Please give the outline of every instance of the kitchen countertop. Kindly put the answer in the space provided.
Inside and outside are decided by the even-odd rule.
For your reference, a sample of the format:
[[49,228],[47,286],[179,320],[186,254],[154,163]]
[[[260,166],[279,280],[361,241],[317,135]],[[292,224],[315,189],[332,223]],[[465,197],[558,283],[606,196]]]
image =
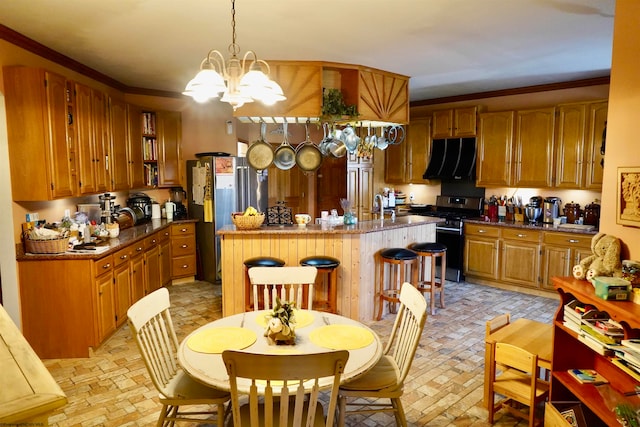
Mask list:
[[493,222],[487,221],[481,218],[472,218],[468,219],[463,219],[464,223],[477,224],[490,226],[494,226],[510,228],[515,228],[532,230],[543,231],[558,232],[582,234],[593,235],[597,234],[598,230],[596,229],[589,231],[581,229],[561,228],[556,228],[551,224],[546,224],[540,223],[533,225],[522,222]]
[[23,244],[16,244],[16,260],[21,261],[63,260],[98,259],[113,253],[135,242],[143,239],[153,233],[168,227],[174,224],[194,222],[198,222],[198,219],[190,219],[167,221],[165,218],[160,220],[152,220],[140,225],[121,230],[118,237],[109,239],[105,244],[99,247],[106,247],[108,248],[95,253],[76,253],[68,252],[60,254],[37,254],[25,253]]
[[264,225],[257,229],[249,230],[239,230],[233,225],[228,225],[221,228],[217,233],[222,235],[227,234],[252,234],[256,233],[265,234],[361,234],[427,224],[444,222],[443,218],[419,216],[412,215],[398,217],[394,220],[386,218],[383,220],[377,220],[361,221],[354,225],[349,225],[307,224],[306,226],[290,225]]

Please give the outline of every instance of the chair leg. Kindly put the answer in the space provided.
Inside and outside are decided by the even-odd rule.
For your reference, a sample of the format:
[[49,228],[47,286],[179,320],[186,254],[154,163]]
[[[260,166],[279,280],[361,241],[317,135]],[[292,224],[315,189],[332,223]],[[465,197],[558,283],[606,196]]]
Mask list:
[[404,412],[402,404],[400,398],[392,398],[391,401],[393,408],[394,406],[395,412],[394,411],[395,416],[397,425],[404,427],[407,427],[407,421]]
[[431,273],[430,284],[430,315],[436,315],[435,308],[435,303],[436,287],[437,289],[436,282],[436,267],[437,267],[435,254],[432,254],[430,258],[431,258],[431,270],[430,275]]
[[346,396],[339,396],[338,399],[338,407],[339,411],[338,418],[338,427],[344,427],[345,423],[346,409]]
[[444,292],[446,279],[446,252],[442,255],[441,260],[441,274],[440,295],[440,302],[441,308],[445,308]]

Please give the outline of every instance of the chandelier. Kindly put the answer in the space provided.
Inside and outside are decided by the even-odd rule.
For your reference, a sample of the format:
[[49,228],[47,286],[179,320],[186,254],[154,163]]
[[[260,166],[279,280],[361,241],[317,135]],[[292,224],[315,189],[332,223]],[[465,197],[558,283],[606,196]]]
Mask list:
[[[252,51],[247,51],[241,61],[239,57],[240,48],[236,41],[235,0],[232,0],[232,42],[228,48],[230,57],[226,62],[222,54],[217,50],[211,50],[201,63],[199,73],[187,84],[183,94],[192,97],[195,101],[203,103],[217,97],[222,93],[221,101],[231,104],[234,110],[247,103],[259,101],[267,105],[272,105],[276,102],[286,99],[280,86],[274,81],[269,78],[270,68],[266,61],[258,59],[256,53]],[[266,69],[266,74],[262,69]]]

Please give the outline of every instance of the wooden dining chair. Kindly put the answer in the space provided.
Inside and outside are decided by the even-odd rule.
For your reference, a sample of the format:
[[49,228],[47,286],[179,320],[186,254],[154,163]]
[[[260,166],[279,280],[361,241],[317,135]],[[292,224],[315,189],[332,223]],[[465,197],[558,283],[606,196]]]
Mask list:
[[[231,408],[234,426],[268,427],[277,426],[286,426],[299,427],[306,426],[329,427],[334,425],[340,379],[349,356],[349,352],[344,350],[312,354],[256,354],[227,350],[222,355],[229,378],[231,390]],[[323,407],[319,400],[320,392],[320,378],[332,377],[325,420]],[[249,379],[250,385],[247,404],[241,405],[238,379]]]
[[[169,294],[167,288],[161,288],[144,297],[131,306],[127,313],[130,330],[137,344],[148,372],[154,385],[159,393],[159,401],[163,406],[156,426],[173,426],[177,421],[205,422],[203,415],[217,415],[217,426],[224,426],[225,410],[224,404],[230,400],[230,394],[204,385],[194,380],[184,372],[177,362],[177,351],[179,344],[173,325],[169,309],[170,305]],[[217,409],[209,411],[180,411],[178,407],[187,405],[214,405]]]
[[[344,426],[346,413],[365,414],[377,412],[393,412],[395,416],[397,425],[407,426],[406,419],[400,398],[403,393],[404,381],[408,373],[415,355],[427,317],[427,305],[426,300],[422,293],[409,283],[405,281],[402,285],[400,292],[400,306],[388,341],[383,352],[383,356],[374,367],[363,375],[342,385],[339,390],[339,426]],[[365,403],[364,400],[369,398],[380,399],[390,399],[390,403],[382,402]],[[346,411],[347,406],[359,407],[359,409]],[[348,402],[347,398],[358,399],[354,402]]]
[[510,313],[507,312],[499,315],[489,320],[487,320],[486,325],[485,338],[494,332],[510,324]]
[[[538,364],[538,356],[514,345],[498,342],[495,346],[494,361],[490,367],[490,375],[489,390],[490,404],[488,410],[488,422],[493,425],[495,413],[504,408],[514,416],[528,420],[528,426],[532,427],[542,420],[536,417],[536,410],[538,405],[545,401],[549,393],[549,382],[541,379]],[[502,372],[498,375],[497,370],[498,365],[502,367]],[[525,409],[520,405],[526,405]],[[496,394],[500,396],[496,399]]]
[[271,310],[275,305],[277,296],[282,301],[296,302],[296,308],[302,308],[311,310],[313,305],[313,286],[317,275],[317,271],[316,267],[308,266],[285,266],[281,267],[253,267],[249,269],[249,276],[253,292],[254,310]]

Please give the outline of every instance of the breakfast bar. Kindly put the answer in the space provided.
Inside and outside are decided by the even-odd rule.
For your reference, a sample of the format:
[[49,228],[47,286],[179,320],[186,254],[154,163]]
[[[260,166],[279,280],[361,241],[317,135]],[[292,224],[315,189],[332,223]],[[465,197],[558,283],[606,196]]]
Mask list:
[[338,293],[337,310],[339,314],[360,321],[368,321],[374,318],[374,299],[377,282],[376,256],[380,250],[392,247],[406,247],[413,242],[435,242],[435,224],[443,220],[438,218],[417,216],[407,216],[393,219],[362,221],[354,225],[327,225],[329,224],[298,226],[263,226],[255,230],[239,230],[233,225],[225,226],[217,232],[221,236],[222,303],[224,317],[245,311],[244,260],[260,256],[270,256],[280,258],[289,266],[297,266],[302,258],[315,255],[325,255],[339,259],[338,276]]

